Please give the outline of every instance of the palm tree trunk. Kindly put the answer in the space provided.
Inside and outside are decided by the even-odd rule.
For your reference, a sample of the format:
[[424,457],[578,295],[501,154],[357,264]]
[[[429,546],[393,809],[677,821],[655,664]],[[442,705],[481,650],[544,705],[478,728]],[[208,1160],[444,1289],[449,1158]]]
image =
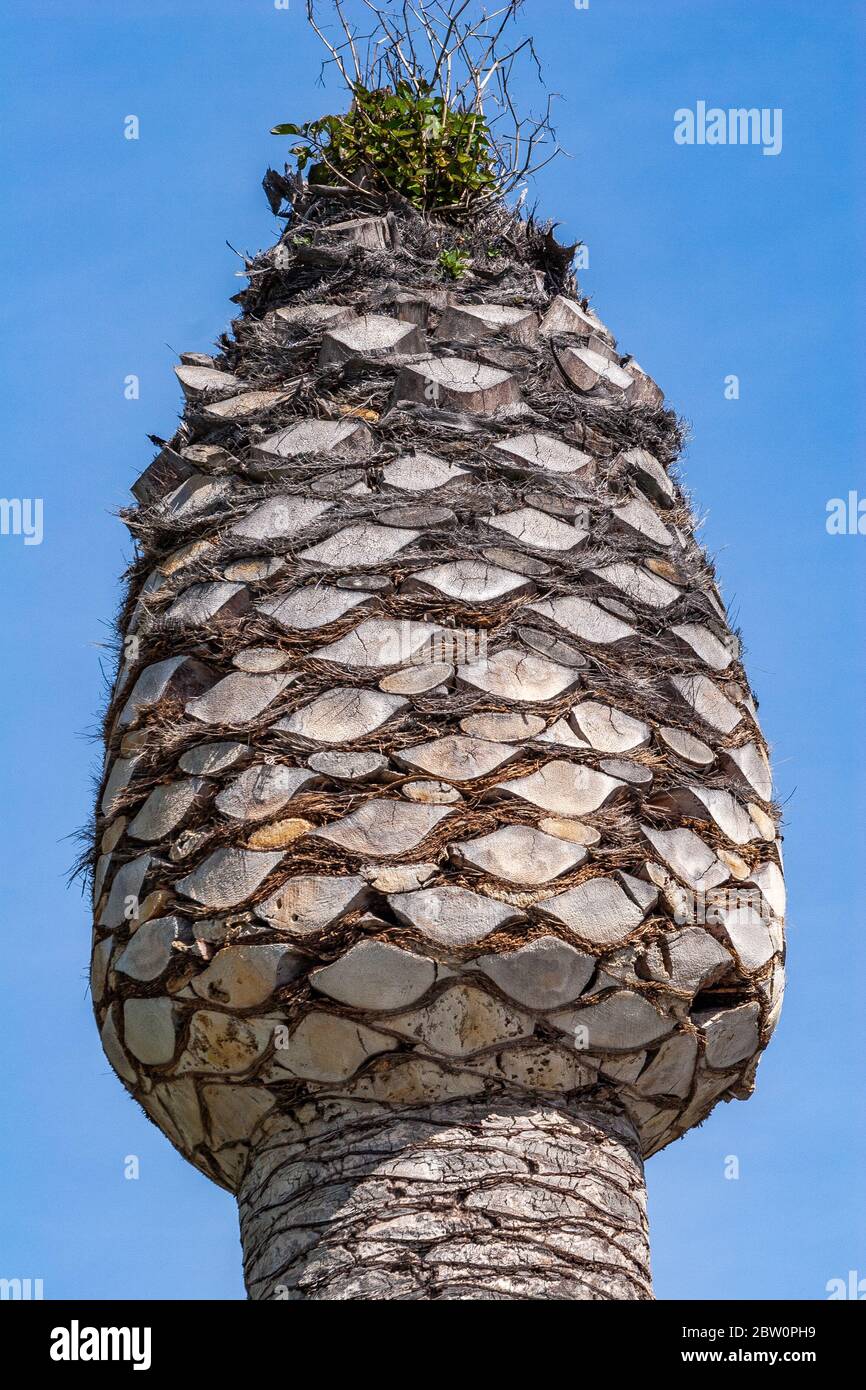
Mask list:
[[304,1129],[286,1115],[275,1117],[252,1154],[239,1195],[246,1286],[251,1299],[324,1300],[647,1300],[652,1298],[644,1176],[637,1135],[627,1116],[602,1103],[492,1101],[473,1097],[399,1111],[376,1107],[335,1108]]

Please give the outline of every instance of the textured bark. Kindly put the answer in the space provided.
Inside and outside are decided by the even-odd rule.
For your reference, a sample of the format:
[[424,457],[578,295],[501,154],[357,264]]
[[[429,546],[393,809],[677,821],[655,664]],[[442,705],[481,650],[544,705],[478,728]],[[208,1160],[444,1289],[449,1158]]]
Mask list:
[[581,298],[551,233],[498,207],[471,227],[472,258],[459,282],[442,273],[456,233],[439,220],[287,183],[287,228],[279,243],[247,265],[251,283],[218,356],[186,352],[176,370],[187,399],[182,424],[132,489],[139,505],[124,514],[139,548],[120,625],[123,658],[105,723],[107,755],[91,858],[96,922],[91,983],[104,1050],[126,1086],[184,1155],[240,1198],[248,1286],[254,1299],[651,1299],[641,1162],[703,1120],[718,1101],[746,1097],[782,1004],[784,891],[770,768],[741,654],[675,468],[682,430],[660,391]]
[[251,1299],[328,1300],[644,1300],[652,1298],[643,1167],[636,1133],[627,1117],[599,1104],[496,1102],[471,1098],[409,1110],[343,1110],[302,1131],[289,1117],[275,1118],[253,1153],[239,1195],[246,1285]]

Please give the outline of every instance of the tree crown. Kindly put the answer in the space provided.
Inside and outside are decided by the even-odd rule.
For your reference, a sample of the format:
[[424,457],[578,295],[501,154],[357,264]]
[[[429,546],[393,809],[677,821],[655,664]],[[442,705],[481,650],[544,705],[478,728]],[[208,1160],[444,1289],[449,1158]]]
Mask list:
[[[316,0],[307,0],[308,21],[329,52],[324,64],[335,64],[351,96],[350,111],[299,124],[288,122],[273,127],[272,133],[297,137],[290,151],[311,184],[338,184],[369,192],[398,193],[421,211],[463,216],[508,194],[557,153],[550,117],[551,95],[541,116],[524,118],[517,114],[511,89],[519,61],[529,58],[541,74],[531,37],[510,41],[510,30],[525,0],[511,0],[492,11],[466,0],[361,0],[361,10],[374,16],[371,32],[364,34],[346,12],[343,0],[332,0],[330,11],[340,30],[332,41],[320,23]],[[543,148],[553,142],[555,148],[539,159]]]

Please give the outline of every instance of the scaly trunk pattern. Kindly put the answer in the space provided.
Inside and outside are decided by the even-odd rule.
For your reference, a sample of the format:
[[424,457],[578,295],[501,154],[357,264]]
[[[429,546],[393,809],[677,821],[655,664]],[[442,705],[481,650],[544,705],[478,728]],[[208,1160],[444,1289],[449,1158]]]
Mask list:
[[637,1134],[627,1117],[602,1103],[484,1103],[471,1099],[401,1111],[336,1109],[313,1129],[300,1130],[284,1117],[271,1122],[253,1150],[239,1196],[246,1285],[253,1299],[326,1300],[549,1300],[648,1299],[652,1297],[643,1167]]
[[[241,1196],[249,1287],[256,1298],[649,1298],[641,1160],[683,1134],[720,1100],[746,1096],[782,1001],[784,892],[767,753],[735,638],[674,472],[681,433],[658,388],[577,294],[566,253],[547,230],[497,207],[462,232],[407,208],[268,178],[270,194],[293,204],[281,242],[248,265],[250,284],[219,358],[185,353],[177,371],[188,400],[182,425],[136,484],[127,520],[139,547],[120,624],[123,657],[106,721],[106,759],[94,848],[93,998],[106,1055],[146,1112],[200,1170]],[[467,275],[448,281],[442,265],[459,266],[454,239],[462,239]]]

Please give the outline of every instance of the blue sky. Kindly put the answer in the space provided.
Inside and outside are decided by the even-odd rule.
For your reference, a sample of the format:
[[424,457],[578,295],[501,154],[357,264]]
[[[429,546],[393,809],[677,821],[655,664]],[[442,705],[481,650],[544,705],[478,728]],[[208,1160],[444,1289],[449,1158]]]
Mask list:
[[[751,1101],[720,1106],[707,1123],[648,1164],[655,1277],[659,1298],[824,1298],[827,1280],[865,1269],[863,1108],[864,572],[866,537],[826,534],[827,501],[865,490],[862,372],[864,265],[862,7],[853,0],[595,0],[579,12],[570,0],[530,0],[527,10],[557,103],[559,137],[572,156],[543,171],[532,190],[541,210],[590,248],[582,285],[620,341],[659,381],[693,428],[685,469],[732,613],[740,624],[787,815],[785,850],[790,893],[789,997]],[[285,152],[269,126],[321,114],[339,101],[315,85],[320,56],[302,20],[302,0],[178,0],[119,6],[115,0],[7,0],[2,28],[3,320],[4,443],[0,496],[44,499],[43,544],[0,534],[0,601],[5,677],[0,684],[0,750],[5,828],[0,843],[4,938],[0,1276],[44,1278],[46,1297],[242,1298],[234,1201],[183,1162],[125,1094],[101,1055],[87,997],[88,904],[64,881],[92,795],[105,643],[130,545],[112,512],[152,455],[146,433],[171,434],[181,403],[171,366],[178,350],[207,350],[229,319],[241,251],[272,243],[275,229],[259,179]],[[698,103],[783,109],[783,151],[775,158],[752,146],[677,146],[673,112]],[[139,116],[140,139],[123,139],[125,116]],[[128,375],[140,377],[140,399],[123,398]],[[740,399],[725,399],[725,377],[739,376]],[[139,1179],[124,1178],[125,1156],[139,1157]],[[724,1178],[727,1156],[739,1158],[739,1180]]]

